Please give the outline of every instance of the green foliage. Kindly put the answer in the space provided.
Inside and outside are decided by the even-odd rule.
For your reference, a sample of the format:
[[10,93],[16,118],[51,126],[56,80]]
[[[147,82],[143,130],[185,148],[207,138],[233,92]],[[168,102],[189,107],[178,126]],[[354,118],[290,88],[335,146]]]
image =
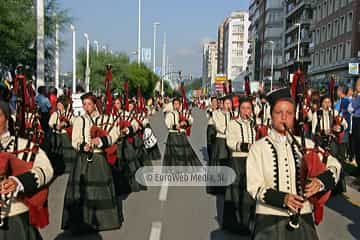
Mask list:
[[[90,55],[90,88],[93,90],[97,90],[104,91],[105,68],[106,64],[112,64],[113,79],[112,86],[114,91],[121,92],[123,89],[124,82],[127,81],[129,85],[129,92],[131,96],[136,96],[138,84],[141,86],[143,95],[148,97],[153,94],[156,83],[160,79],[151,70],[144,65],[139,66],[135,63],[130,63],[128,56],[125,53],[113,54],[101,52],[97,55],[95,50],[91,48]],[[82,79],[85,79],[86,57],[86,53],[85,49],[80,49],[77,54],[77,76]]]
[[[28,67],[31,72],[35,72],[36,68],[36,7],[33,0],[0,0],[0,7],[0,63],[5,65],[13,69],[19,62]],[[55,51],[55,24],[58,23],[60,32],[64,31],[65,27],[68,27],[71,19],[67,10],[60,9],[58,2],[60,0],[47,0],[45,3],[45,70],[47,78],[49,78],[53,75],[53,71]],[[64,44],[61,40],[60,42],[60,48]]]
[[187,92],[195,90],[198,90],[202,88],[202,78],[195,78],[190,82],[186,83],[185,86]]

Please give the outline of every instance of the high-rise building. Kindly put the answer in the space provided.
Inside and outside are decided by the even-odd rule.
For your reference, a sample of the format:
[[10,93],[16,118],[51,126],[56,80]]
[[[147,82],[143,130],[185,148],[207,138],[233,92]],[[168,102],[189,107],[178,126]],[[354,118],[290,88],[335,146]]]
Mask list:
[[271,79],[271,70],[273,65],[274,75],[274,84],[279,79],[281,74],[280,67],[283,63],[282,43],[283,23],[283,11],[282,0],[250,0],[249,11],[249,19],[251,22],[249,29],[249,36],[250,48],[249,52],[251,56],[249,60],[248,68],[248,75],[250,80],[261,81],[265,81],[266,85],[269,85],[269,79]]
[[224,69],[228,79],[232,80],[233,88],[237,89],[236,82],[243,81],[243,75],[246,71],[247,67],[247,62],[249,57],[248,50],[249,46],[248,39],[248,29],[250,24],[248,12],[244,11],[237,11],[232,13],[230,17],[225,21],[224,30]]
[[281,68],[282,70],[282,77],[285,79],[289,79],[290,75],[295,71],[296,63],[300,62],[303,70],[306,72],[308,71],[308,67],[311,62],[310,56],[309,47],[311,40],[310,26],[312,19],[312,13],[311,2],[314,0],[289,0],[287,1],[283,1],[283,9],[285,17],[283,23],[284,30],[283,39],[283,55],[284,63]]
[[314,85],[321,83],[326,83],[332,75],[337,80],[348,82],[352,80],[355,76],[349,74],[349,63],[356,63],[360,62],[360,35],[358,22],[360,22],[360,1],[356,0],[314,0],[312,5],[313,11],[313,18],[311,26],[312,40],[310,45],[311,63],[309,71],[311,82]]
[[218,45],[216,41],[212,41],[212,42],[205,43],[203,46],[203,76],[202,81],[203,89],[207,89],[208,91],[212,89],[212,87],[215,83],[217,71],[218,57]]

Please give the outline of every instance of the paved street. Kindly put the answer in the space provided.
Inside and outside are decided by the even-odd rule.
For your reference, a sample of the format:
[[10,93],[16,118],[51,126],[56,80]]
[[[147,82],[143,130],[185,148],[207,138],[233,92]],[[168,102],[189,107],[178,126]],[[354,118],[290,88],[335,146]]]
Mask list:
[[[216,198],[206,194],[204,188],[189,187],[185,188],[175,187],[170,188],[162,187],[154,187],[145,192],[131,194],[124,202],[124,210],[125,222],[120,230],[103,232],[98,235],[84,236],[80,238],[71,238],[68,233],[63,233],[60,228],[64,194],[68,175],[56,179],[50,189],[50,225],[41,232],[45,240],[55,239],[59,240],[72,239],[84,239],[95,240],[99,239],[110,240],[185,240],[219,240],[246,239],[221,231],[216,220],[217,211],[216,206]],[[356,206],[360,201],[360,193],[350,188],[347,194],[351,199],[347,200],[341,196],[331,199],[327,205],[324,223],[317,228],[321,240],[343,240],[360,239],[360,207]],[[192,128],[191,143],[202,162],[207,158],[205,145],[206,121],[205,114],[195,109],[193,113],[195,122]],[[161,152],[164,152],[167,134],[162,115],[158,114],[151,118],[152,125],[160,144]],[[160,160],[153,163],[160,164]]]

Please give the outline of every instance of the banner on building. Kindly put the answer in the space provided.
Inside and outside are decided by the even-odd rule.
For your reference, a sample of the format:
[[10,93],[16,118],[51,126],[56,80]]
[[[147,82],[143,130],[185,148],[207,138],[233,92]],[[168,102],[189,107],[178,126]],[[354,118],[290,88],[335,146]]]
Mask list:
[[151,48],[142,48],[142,62],[146,63],[150,63],[151,61],[151,55],[152,57],[151,50],[152,52]]
[[359,73],[359,63],[349,63],[349,74],[354,75],[358,75]]

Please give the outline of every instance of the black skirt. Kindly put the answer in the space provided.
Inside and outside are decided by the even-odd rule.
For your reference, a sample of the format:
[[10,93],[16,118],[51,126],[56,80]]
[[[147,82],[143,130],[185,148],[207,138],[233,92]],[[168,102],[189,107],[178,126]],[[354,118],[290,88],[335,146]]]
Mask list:
[[87,161],[87,155],[84,153],[80,153],[72,172],[70,175],[65,196],[64,207],[62,222],[62,228],[79,231],[88,229],[98,231],[117,229],[121,227],[123,220],[123,215],[121,211],[121,202],[115,193],[114,182],[111,169],[104,156],[102,153],[94,153],[92,157],[92,162]]
[[223,228],[234,232],[246,234],[250,234],[250,221],[251,215],[254,210],[255,206],[255,201],[250,195],[247,191],[246,182],[246,157],[231,157],[229,168],[230,167],[234,170],[236,174],[236,178],[233,184],[227,187],[226,187],[224,207],[223,222]]
[[33,226],[29,224],[29,217],[28,212],[19,215],[6,218],[5,221],[6,226],[0,228],[0,239],[3,240],[41,240],[42,238],[38,230]]
[[300,225],[299,229],[293,230],[289,230],[288,227],[289,217],[268,215],[256,215],[255,231],[253,238],[255,240],[267,240],[271,239],[282,240],[318,240],[318,238],[315,227],[312,215],[310,213],[305,215],[301,215],[300,220]]
[[146,189],[146,187],[137,182],[135,178],[136,171],[140,168],[144,166],[142,156],[140,156],[140,152],[135,148],[133,139],[131,142],[128,137],[120,140],[117,144],[117,161],[115,165],[112,170],[114,178],[116,194],[120,196],[120,195],[124,195],[129,194],[133,192],[138,192]]
[[151,148],[146,149],[147,155],[148,155],[148,159],[153,160],[151,161],[157,160],[161,160],[161,155],[160,150],[158,144],[157,144]]
[[65,166],[65,173],[69,173],[70,174],[73,168],[77,157],[77,153],[75,149],[72,146],[71,140],[67,134],[65,133],[61,133],[63,134],[58,134],[58,137],[62,143],[62,158],[64,162]]
[[178,133],[170,132],[167,139],[165,153],[163,163],[164,166],[200,166],[202,165],[196,154],[192,148],[186,136],[183,132]]
[[[226,145],[226,139],[222,138],[216,138],[215,142],[212,148],[212,152],[210,160],[209,158],[208,166],[229,166],[229,151]],[[225,193],[226,187],[220,186],[207,186],[206,189],[207,193],[213,195],[217,195],[219,194],[224,195]]]
[[211,161],[210,159],[212,155],[212,150],[214,146],[216,138],[216,129],[214,125],[208,125],[207,130],[207,150],[209,161]]

